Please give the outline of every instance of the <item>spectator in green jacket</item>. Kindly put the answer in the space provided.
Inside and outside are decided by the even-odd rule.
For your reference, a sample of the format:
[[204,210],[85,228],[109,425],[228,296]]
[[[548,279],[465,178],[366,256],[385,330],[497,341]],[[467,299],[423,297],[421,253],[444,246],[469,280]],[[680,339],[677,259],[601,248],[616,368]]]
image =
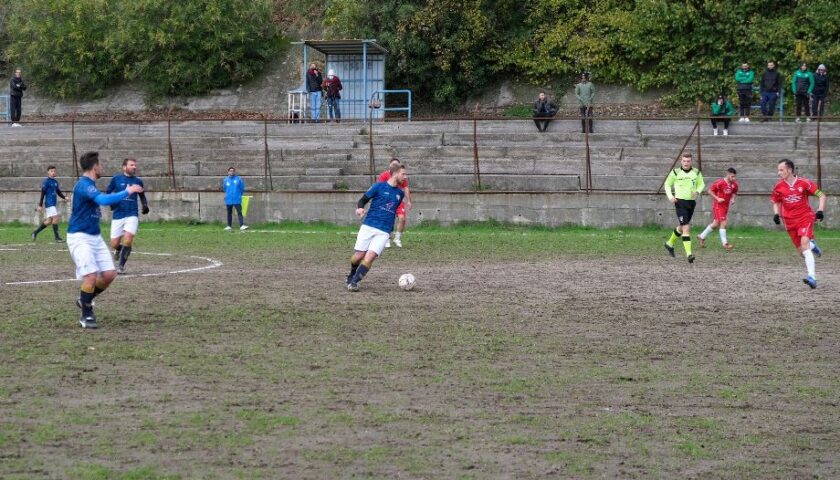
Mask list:
[[575,88],[575,95],[579,102],[582,127],[582,133],[587,133],[587,125],[586,118],[588,118],[588,132],[593,134],[593,122],[592,118],[593,114],[592,104],[594,100],[595,91],[595,87],[589,80],[589,74],[585,72],[581,75],[580,81]]
[[739,122],[750,122],[749,117],[752,101],[752,86],[755,76],[755,72],[749,68],[748,63],[743,63],[740,69],[736,71],[734,78],[735,78],[739,100]]
[[723,123],[723,135],[728,137],[728,127],[730,122],[730,118],[735,112],[734,108],[730,101],[723,95],[719,95],[716,100],[711,103],[711,121],[713,128],[713,135],[718,136],[718,123],[719,121]]
[[811,121],[810,114],[811,116],[809,100],[814,88],[814,80],[813,73],[809,71],[807,63],[803,62],[799,68],[792,77],[791,85],[792,91],[795,96],[796,110],[796,123],[801,122],[801,114],[803,107],[808,121]]

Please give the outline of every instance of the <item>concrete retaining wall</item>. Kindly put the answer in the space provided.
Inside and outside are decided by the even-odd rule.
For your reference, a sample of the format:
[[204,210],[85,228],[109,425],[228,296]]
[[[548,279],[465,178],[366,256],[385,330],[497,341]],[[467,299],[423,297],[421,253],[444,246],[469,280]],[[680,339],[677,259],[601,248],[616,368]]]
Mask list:
[[[567,224],[597,227],[657,225],[669,226],[675,223],[674,209],[663,195],[600,193],[457,193],[431,193],[415,192],[415,207],[409,214],[409,224],[430,220],[446,225],[461,221],[482,221],[493,220],[523,224],[555,226]],[[361,192],[272,192],[255,194],[250,208],[248,222],[255,223],[295,220],[308,222],[323,221],[344,225],[359,224],[353,210]],[[187,193],[152,192],[148,195],[152,212],[143,220],[189,220],[207,222],[222,221],[226,216],[222,193],[213,192]],[[730,214],[730,225],[772,226],[772,209],[767,195],[746,195],[739,197]],[[35,225],[38,221],[35,209],[39,194],[0,192],[0,222],[19,221]],[[711,221],[711,197],[703,196],[693,223],[699,225]],[[830,227],[839,203],[837,196],[829,198],[826,225]],[[63,220],[68,218],[69,206],[60,203]],[[110,209],[102,208],[104,220],[109,220]]]

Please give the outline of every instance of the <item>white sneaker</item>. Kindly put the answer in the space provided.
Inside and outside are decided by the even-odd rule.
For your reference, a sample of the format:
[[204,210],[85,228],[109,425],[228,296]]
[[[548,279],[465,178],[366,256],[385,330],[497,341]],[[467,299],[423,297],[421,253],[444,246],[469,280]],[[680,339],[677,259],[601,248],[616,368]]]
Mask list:
[[801,123],[801,119],[798,117],[796,117],[795,122],[796,123]]
[[401,240],[399,239],[394,239],[393,244],[400,248],[402,247]]
[[724,136],[728,136],[728,129],[724,129],[723,134]]
[[223,229],[226,231],[230,231],[232,228],[229,226],[227,226]]
[[17,123],[14,123],[10,126],[15,127],[21,127],[21,125]]
[[390,239],[386,242],[385,248],[389,248],[391,247],[391,243]]
[[713,130],[713,135],[716,136],[718,135],[718,130],[719,129],[715,128]]
[[747,117],[745,117],[744,120],[745,123],[749,123],[750,121],[751,120]]
[[808,122],[812,122],[812,118],[808,117],[806,121]]
[[243,231],[249,228],[247,225],[241,225],[240,227],[240,231]]

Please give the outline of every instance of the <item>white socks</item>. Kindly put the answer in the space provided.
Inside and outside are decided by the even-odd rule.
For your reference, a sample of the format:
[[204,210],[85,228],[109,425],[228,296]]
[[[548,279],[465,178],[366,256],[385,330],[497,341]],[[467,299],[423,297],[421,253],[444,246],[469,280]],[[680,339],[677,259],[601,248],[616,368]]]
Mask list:
[[704,239],[713,231],[713,229],[711,225],[708,225],[704,230],[699,236],[699,238]]
[[807,271],[809,276],[815,278],[815,259],[812,250],[806,250],[803,254],[805,260]]
[[396,241],[400,241],[402,236],[402,232],[396,232],[394,236],[394,238]]
[[722,228],[719,231],[720,238],[723,245],[727,245],[728,243],[726,229]]

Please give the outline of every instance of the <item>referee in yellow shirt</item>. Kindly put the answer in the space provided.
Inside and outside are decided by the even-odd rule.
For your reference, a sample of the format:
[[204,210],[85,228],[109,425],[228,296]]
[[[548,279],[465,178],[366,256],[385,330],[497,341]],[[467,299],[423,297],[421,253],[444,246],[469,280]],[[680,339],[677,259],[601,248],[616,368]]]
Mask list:
[[675,206],[679,225],[671,234],[669,239],[665,243],[665,248],[671,256],[675,258],[675,251],[674,246],[678,238],[681,237],[684,249],[689,263],[693,263],[695,258],[692,252],[692,246],[690,232],[690,222],[695,208],[698,195],[704,190],[705,186],[702,174],[698,169],[692,167],[692,154],[687,152],[680,157],[681,167],[670,172],[665,182],[666,196]]

